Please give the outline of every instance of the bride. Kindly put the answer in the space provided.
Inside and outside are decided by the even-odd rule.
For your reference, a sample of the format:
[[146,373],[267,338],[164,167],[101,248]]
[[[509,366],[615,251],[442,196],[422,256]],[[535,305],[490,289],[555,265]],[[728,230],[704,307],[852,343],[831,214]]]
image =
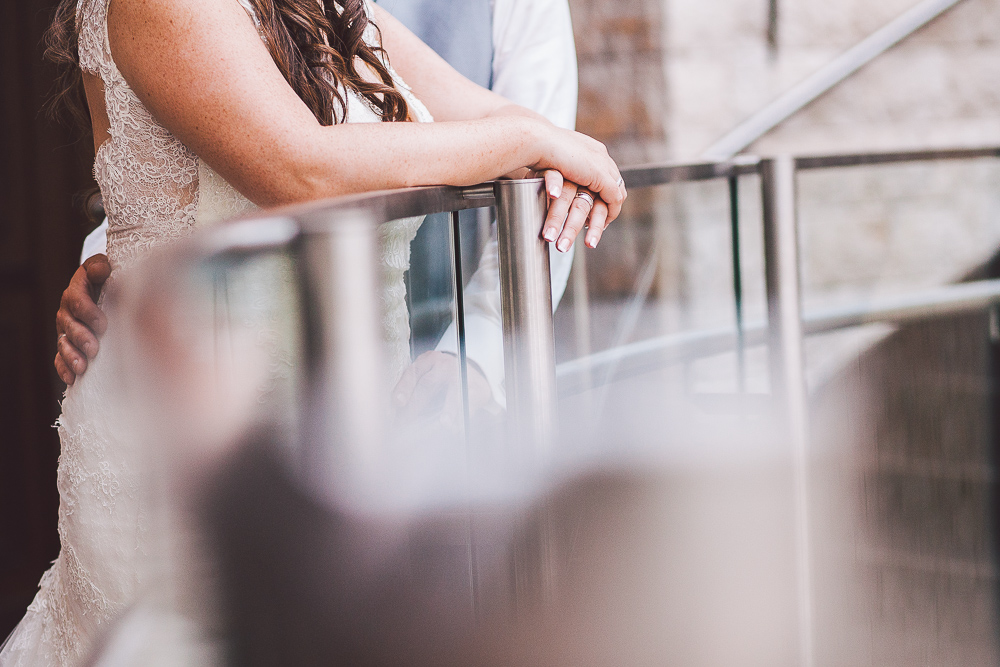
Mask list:
[[[548,192],[555,201],[543,228],[545,239],[573,241],[587,224],[587,245],[595,247],[605,227],[618,216],[626,194],[619,171],[602,144],[582,135],[556,128],[539,116],[465,80],[386,12],[363,0],[61,0],[50,34],[50,53],[71,66],[67,78],[83,82],[96,151],[94,171],[110,221],[108,252],[115,281],[128,281],[128,270],[152,248],[187,235],[196,227],[249,210],[366,191],[435,184],[468,185],[532,170],[545,171]],[[61,554],[41,580],[39,594],[0,651],[2,667],[82,664],[114,617],[133,601],[139,588],[145,526],[137,474],[130,462],[127,444],[105,400],[116,379],[104,353],[67,391],[59,424],[62,451],[58,475]],[[415,229],[404,226],[383,232],[387,243],[408,244]],[[576,199],[559,194],[579,189],[593,195]],[[107,338],[114,339],[115,317],[111,311]]]

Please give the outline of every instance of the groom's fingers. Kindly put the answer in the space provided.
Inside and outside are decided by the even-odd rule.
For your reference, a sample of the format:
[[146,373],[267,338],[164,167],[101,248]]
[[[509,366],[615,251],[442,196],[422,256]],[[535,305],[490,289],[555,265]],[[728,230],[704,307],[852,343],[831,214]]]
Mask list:
[[85,355],[89,359],[95,358],[99,352],[100,346],[97,337],[85,324],[74,318],[70,312],[61,308],[57,315],[57,333],[61,336],[65,336],[76,350]]
[[110,276],[112,268],[106,255],[98,254],[87,259],[82,266],[85,273],[86,283],[80,287],[86,288],[86,299],[80,300],[81,310],[73,313],[83,322],[99,337],[103,335],[107,328],[107,320],[103,312],[95,303],[104,285]]
[[90,283],[99,289],[107,280],[110,276],[112,268],[108,257],[104,254],[97,254],[88,258],[82,265]]
[[62,381],[69,386],[73,385],[75,381],[75,374],[67,367],[60,354],[57,353],[55,357],[54,363],[57,373]]
[[57,339],[57,357],[61,359],[66,367],[75,375],[78,376],[86,372],[87,366],[87,358],[69,341],[67,336],[64,334]]
[[95,338],[103,334],[107,326],[105,315],[94,301],[94,291],[98,291],[103,284],[103,281],[98,285],[91,282],[88,276],[88,270],[86,266],[81,266],[75,273],[69,285],[62,295],[59,312],[64,321],[69,320],[79,321],[89,328],[95,334]]

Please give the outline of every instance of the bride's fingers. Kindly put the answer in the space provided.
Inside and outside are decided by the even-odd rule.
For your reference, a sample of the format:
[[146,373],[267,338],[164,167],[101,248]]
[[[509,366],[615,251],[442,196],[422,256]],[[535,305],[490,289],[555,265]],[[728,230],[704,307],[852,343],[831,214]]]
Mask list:
[[560,196],[552,201],[542,230],[542,238],[548,242],[555,242],[563,228],[576,194],[578,190],[576,184],[566,181],[562,184]]
[[604,231],[609,223],[608,206],[603,200],[597,199],[590,217],[589,228],[587,233],[585,242],[588,247],[592,248],[596,248],[602,236]]
[[595,189],[595,194],[599,196],[607,206],[608,210],[608,223],[612,222],[619,216],[626,197],[627,197],[627,191],[619,171],[616,166],[607,179],[600,184],[599,189]]
[[564,178],[560,171],[550,169],[544,172],[544,176],[546,191],[551,199],[558,199],[562,194],[564,182]]
[[574,198],[561,235],[556,246],[560,252],[567,252],[586,223],[596,202],[595,198],[587,191],[581,190]]

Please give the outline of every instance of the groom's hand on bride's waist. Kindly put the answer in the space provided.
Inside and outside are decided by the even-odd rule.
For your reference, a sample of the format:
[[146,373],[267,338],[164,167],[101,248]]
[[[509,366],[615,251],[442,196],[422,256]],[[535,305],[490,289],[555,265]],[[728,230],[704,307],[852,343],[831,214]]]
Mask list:
[[112,270],[107,257],[101,253],[91,257],[76,271],[62,297],[56,317],[57,351],[54,364],[61,379],[69,386],[87,370],[88,361],[96,357],[100,349],[99,340],[107,328],[107,319],[96,303],[102,288]]

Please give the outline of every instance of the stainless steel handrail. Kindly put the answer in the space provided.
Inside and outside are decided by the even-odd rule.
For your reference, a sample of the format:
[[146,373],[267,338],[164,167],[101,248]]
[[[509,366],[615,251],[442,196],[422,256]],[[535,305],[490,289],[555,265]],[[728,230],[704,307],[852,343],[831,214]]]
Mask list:
[[215,227],[197,239],[199,251],[203,254],[217,254],[250,252],[285,246],[303,231],[311,228],[320,229],[343,220],[357,219],[360,214],[374,224],[412,217],[494,206],[496,201],[492,182],[468,187],[428,186],[351,195],[272,209],[263,215],[251,214]]
[[[715,162],[707,161],[688,163],[671,163],[640,165],[623,168],[622,173],[628,187],[632,189],[674,183],[699,181],[755,174],[759,174],[761,158],[753,155],[740,155],[728,160]],[[808,170],[873,165],[886,165],[910,162],[970,159],[1000,157],[1000,147],[967,147],[862,153],[852,153],[794,157],[796,170]]]
[[913,162],[930,161],[962,160],[1000,157],[1000,147],[979,147],[975,148],[949,148],[903,151],[892,151],[855,154],[836,154],[821,156],[801,156],[795,158],[796,170],[807,170],[864,166],[888,165]]
[[[242,252],[286,244],[308,227],[331,225],[343,217],[355,217],[359,211],[376,222],[428,214],[496,205],[493,183],[467,187],[433,186],[349,196],[270,211],[267,218],[251,218],[218,227],[202,239],[202,249],[207,252]],[[610,380],[679,361],[726,352],[736,345],[734,331],[720,328],[670,335],[624,345],[559,364],[557,370],[559,395],[574,393],[596,385],[598,378]],[[624,168],[622,173],[630,189],[677,183],[737,177],[761,173],[761,159],[754,156],[739,156],[729,161],[646,165]],[[795,157],[795,171],[874,165],[890,165],[910,162],[1000,157],[1000,146]],[[833,330],[836,320],[846,327],[873,321],[897,322],[929,316],[925,308],[911,301],[900,310],[890,303],[850,307],[834,312],[804,313],[803,325],[806,335]],[[746,344],[752,346],[764,343],[764,324],[747,323],[745,327]],[[935,299],[941,292],[937,290],[913,295],[912,300]],[[965,303],[965,286],[953,287],[956,303]],[[592,372],[609,368],[616,369],[611,375]]]

